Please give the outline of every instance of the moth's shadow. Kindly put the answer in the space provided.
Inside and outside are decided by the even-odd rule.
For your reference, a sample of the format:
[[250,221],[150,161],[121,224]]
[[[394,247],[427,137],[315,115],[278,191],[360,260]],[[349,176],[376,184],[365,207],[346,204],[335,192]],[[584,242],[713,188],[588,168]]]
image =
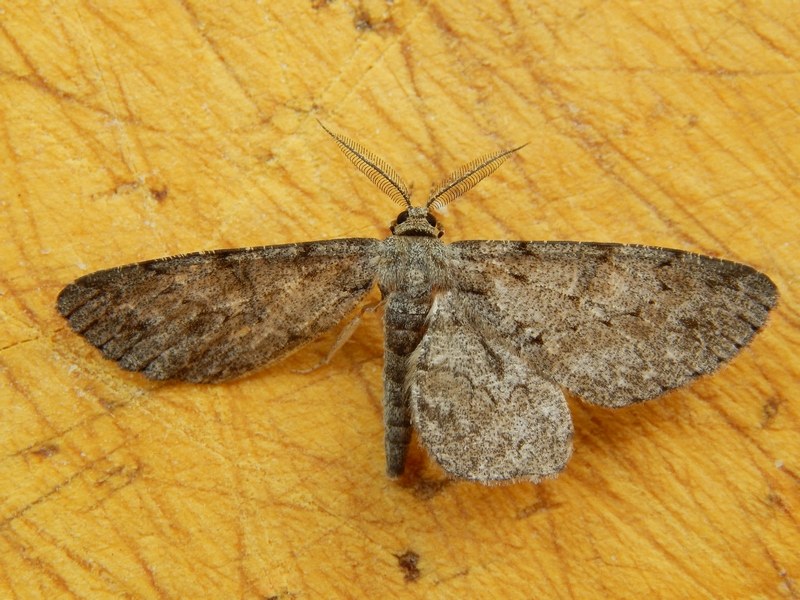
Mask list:
[[684,406],[692,400],[685,390],[675,390],[654,399],[620,408],[609,408],[584,402],[580,397],[568,393],[567,397],[574,424],[574,436],[573,440],[574,452],[572,461],[580,461],[589,457],[594,458],[605,455],[630,455],[631,451],[647,437],[650,423],[673,423],[687,413]]

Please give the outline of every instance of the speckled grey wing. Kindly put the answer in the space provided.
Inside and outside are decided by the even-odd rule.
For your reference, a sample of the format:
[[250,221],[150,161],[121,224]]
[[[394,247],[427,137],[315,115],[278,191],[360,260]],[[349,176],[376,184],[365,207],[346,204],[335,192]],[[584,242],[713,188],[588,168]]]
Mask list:
[[339,323],[367,294],[375,279],[376,249],[381,242],[371,239],[345,239],[198,253],[149,261],[92,273],[67,286],[58,297],[57,308],[73,329],[126,369],[143,372],[148,378],[212,382],[233,378],[279,359]]
[[456,289],[438,295],[430,312],[427,331],[416,351],[412,365],[410,388],[412,420],[423,444],[434,458],[446,471],[458,477],[487,483],[524,478],[537,481],[562,471],[571,454],[572,424],[565,398],[559,386],[535,375],[512,341],[504,338],[475,310],[470,297]]
[[751,340],[777,302],[777,290],[768,277],[746,265],[671,249],[628,245],[567,242],[536,242],[466,241],[449,245],[454,285],[482,327],[506,339],[515,352],[527,360],[531,372],[569,389],[589,402],[616,407],[652,398],[717,369]]

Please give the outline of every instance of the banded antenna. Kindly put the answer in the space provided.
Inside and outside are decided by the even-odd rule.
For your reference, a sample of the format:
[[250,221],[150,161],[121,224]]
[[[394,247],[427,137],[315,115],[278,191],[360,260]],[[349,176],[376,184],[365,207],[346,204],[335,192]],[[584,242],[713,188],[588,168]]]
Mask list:
[[398,173],[384,160],[357,142],[347,137],[333,132],[318,121],[321,127],[332,137],[346,157],[382,191],[398,204],[411,208],[410,192]]
[[463,194],[476,185],[483,179],[492,173],[512,154],[528,144],[524,144],[515,148],[486,155],[468,163],[458,169],[437,186],[432,189],[425,207],[441,208]]

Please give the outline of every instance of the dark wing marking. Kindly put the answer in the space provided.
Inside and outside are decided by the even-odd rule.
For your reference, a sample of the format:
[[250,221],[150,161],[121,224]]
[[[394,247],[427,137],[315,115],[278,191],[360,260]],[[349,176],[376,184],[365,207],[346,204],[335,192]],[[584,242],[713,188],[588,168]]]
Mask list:
[[377,239],[343,239],[336,240],[197,253],[138,263],[89,274],[68,285],[58,296],[57,308],[73,329],[127,370],[142,371],[148,378],[211,382],[233,378],[279,359],[337,324],[367,294],[375,279]]
[[608,406],[621,406],[654,397],[713,371],[736,354],[763,325],[777,301],[777,290],[768,277],[746,265],[671,249],[630,245],[562,242],[467,241],[451,244],[453,287],[468,295],[476,313],[499,335],[507,338],[540,376],[564,386],[590,402]]

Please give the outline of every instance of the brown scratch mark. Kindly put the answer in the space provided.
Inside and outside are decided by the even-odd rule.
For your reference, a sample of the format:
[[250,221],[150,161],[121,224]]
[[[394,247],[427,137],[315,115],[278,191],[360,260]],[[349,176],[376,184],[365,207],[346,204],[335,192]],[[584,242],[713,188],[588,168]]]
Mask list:
[[0,348],[0,352],[3,352],[17,346],[25,344],[38,340],[42,336],[37,336],[21,340],[16,340],[7,345]]
[[[52,533],[44,527],[38,527],[36,533],[39,543],[33,545],[34,553],[38,554],[37,549],[42,547],[57,548],[68,558],[72,565],[77,565],[88,576],[101,576],[108,581],[113,581],[122,589],[130,590],[130,585],[120,573],[110,569],[90,554],[85,553],[82,546],[73,547],[56,533]],[[45,572],[50,575],[53,568],[57,569],[62,565],[57,561],[42,559],[35,560],[36,572]],[[81,593],[73,592],[73,597],[81,597]],[[131,594],[123,594],[122,597],[131,597]],[[4,531],[6,540],[10,537]],[[20,546],[19,542],[15,538],[16,545]],[[63,590],[70,590],[65,585]],[[29,542],[26,547],[32,547]],[[20,548],[19,554],[23,553]]]
[[259,104],[243,81],[233,67],[227,60],[217,43],[213,38],[207,34],[203,21],[197,14],[192,3],[185,0],[180,0],[179,4],[184,10],[190,19],[193,27],[199,36],[208,46],[223,67],[241,91],[244,97],[249,100],[259,118],[264,119],[268,119],[263,114]]
[[117,486],[122,483],[121,487],[128,485],[136,479],[141,471],[141,464],[137,462],[134,466],[124,465],[118,465],[112,468],[105,470],[101,477],[95,481],[95,485],[99,487],[107,485]]
[[760,425],[762,429],[770,426],[778,414],[780,405],[783,403],[783,399],[770,396],[762,406],[762,417]]
[[111,189],[94,193],[90,195],[90,200],[96,200],[102,198],[131,194],[141,189],[151,198],[159,203],[168,197],[169,191],[167,184],[161,181],[156,177],[146,176],[141,180],[127,180],[119,183]]
[[[466,577],[470,574],[470,570],[468,567],[452,574],[447,577],[441,578],[435,581],[435,585],[439,586],[459,578]],[[573,594],[568,597],[574,597],[574,594]]]
[[68,477],[53,486],[48,490],[34,499],[0,520],[0,529],[5,528],[28,511],[47,500],[51,497],[59,493],[76,479],[82,475],[91,468],[93,463],[89,463]]
[[790,577],[786,569],[779,567],[777,572],[782,581],[779,586],[779,589],[786,594],[786,597],[795,599],[800,598],[800,594],[796,588],[794,578]]
[[442,34],[445,38],[459,37],[453,29],[448,21],[436,5],[431,4],[427,6],[430,20],[433,24]]
[[546,494],[543,494],[542,497],[527,505],[518,510],[515,516],[516,520],[522,520],[542,512],[546,512],[552,509],[560,507],[563,503],[553,502],[548,498]]
[[794,63],[796,59],[792,50],[781,45],[775,40],[754,27],[754,23],[749,23],[732,15],[729,11],[726,16],[739,24],[744,29],[749,32],[762,43],[762,45],[783,58]]
[[43,459],[48,458],[60,452],[60,448],[58,444],[52,443],[45,443],[30,451],[30,455],[31,454],[38,457]]
[[779,470],[789,476],[796,483],[800,484],[800,477],[794,470],[790,469],[781,461],[778,467]]
[[372,30],[372,25],[369,19],[369,15],[365,12],[359,11],[354,17],[354,27],[359,31],[368,31]]
[[793,523],[796,528],[798,524],[798,519],[796,518],[791,506],[787,505],[782,496],[771,487],[765,501],[768,507],[778,510]]
[[763,550],[769,562],[781,581],[778,585],[778,589],[782,592],[782,596],[793,599],[800,598],[800,595],[796,589],[794,580],[783,566],[781,566],[777,559],[768,548],[764,547]]
[[95,510],[119,492],[133,483],[139,478],[143,470],[142,464],[137,461],[134,465],[118,465],[104,471],[103,473],[94,483],[96,487],[104,489],[104,495],[86,509],[86,512],[91,512]]
[[399,567],[404,574],[404,581],[409,582],[414,582],[418,580],[420,576],[420,571],[418,567],[418,563],[420,558],[419,554],[409,549],[403,553],[393,555],[397,558]]
[[[736,422],[729,413],[716,403],[710,403],[709,406],[722,418],[724,423],[740,438],[764,457],[772,461],[774,460],[774,455],[757,436],[752,433],[752,427],[744,426]],[[754,466],[766,477],[767,475],[757,462],[753,461]]]
[[150,194],[156,202],[161,202],[168,197],[168,188],[165,184],[163,187],[157,188],[150,187],[149,190]]
[[[116,140],[120,162],[124,164],[130,172],[136,172],[140,170],[134,163],[134,161],[141,160],[148,162],[147,152],[143,149],[140,137],[137,130],[133,129],[129,131],[123,128],[114,128],[114,137]],[[114,80],[126,115],[130,119],[137,111],[131,106],[125,86],[116,71],[111,71]],[[112,94],[103,89],[109,99],[109,103],[112,103]],[[102,82],[104,88],[109,88],[105,81],[105,77],[101,77],[100,81]]]
[[162,129],[149,125],[137,118],[122,118],[72,93],[57,87],[41,74],[33,62],[9,31],[0,22],[0,33],[3,33],[19,57],[28,69],[30,73],[22,75],[4,70],[0,71],[5,77],[28,85],[35,89],[45,93],[60,102],[67,102],[86,109],[92,112],[106,117],[110,119],[115,119],[123,123],[140,127],[148,131],[158,133],[167,133]]
[[283,590],[279,592],[279,593],[264,597],[264,600],[292,600],[301,596],[299,593],[293,592],[287,590]]
[[[38,325],[41,331],[41,315],[31,307],[27,297],[19,287],[9,278],[5,272],[0,272],[0,289],[3,293],[7,302],[4,312],[10,308],[10,302],[18,313],[13,318],[15,322],[20,324],[27,328]],[[10,238],[21,256],[27,256],[25,249],[25,244],[31,244],[31,247],[39,248],[43,246],[32,242],[30,232],[23,236],[17,235],[15,231],[14,237]],[[4,315],[4,319],[9,319],[9,313],[14,314],[10,310]],[[38,238],[38,229],[34,225],[33,231]],[[9,238],[4,236],[3,242]],[[19,340],[23,343],[28,340]],[[9,252],[6,247],[5,252]],[[17,344],[11,344],[10,347]]]
[[[9,455],[12,457],[18,457],[36,453],[37,449],[45,447],[55,447],[60,453],[61,449],[60,445],[52,440],[65,438],[69,433],[91,425],[96,421],[103,418],[107,418],[107,413],[94,413],[88,417],[74,423],[66,428],[56,430],[51,427],[53,435],[35,442]],[[133,400],[121,401],[116,403],[99,399],[97,400],[108,412],[121,406],[125,406]],[[91,387],[84,390],[88,393],[92,392]],[[34,412],[39,412],[35,408]]]
[[397,29],[390,10],[391,4],[387,2],[385,14],[378,17],[370,13],[369,9],[364,6],[363,2],[359,2],[354,14],[353,20],[354,28],[360,32],[374,32],[382,35],[396,33]]
[[780,510],[790,517],[792,516],[791,512],[780,494],[779,494],[773,490],[767,494],[766,500],[766,504],[771,507],[774,507]]
[[332,4],[334,0],[311,0],[311,8],[314,10],[318,10]]
[[172,597],[161,583],[158,571],[158,565],[153,562],[152,557],[145,549],[135,527],[132,531],[126,520],[108,519],[105,533],[108,537],[116,533],[116,537],[128,551],[129,560],[132,570],[137,566],[141,571],[136,574],[137,584],[142,585],[149,585],[152,591],[147,597],[162,598]]
[[[69,581],[62,576],[51,562],[44,559],[36,547],[32,547],[28,539],[21,539],[14,530],[7,528],[0,532],[0,536],[14,551],[14,556],[24,562],[31,573],[41,574],[52,584],[54,588],[62,592],[62,596],[80,597],[77,591],[72,588]],[[9,580],[4,572],[3,583]],[[13,598],[22,598],[24,595],[16,594]],[[50,546],[55,548],[55,543]],[[38,533],[41,535],[41,528]]]
[[127,439],[102,455],[82,465],[72,474],[54,485],[49,489],[13,512],[4,517],[0,521],[0,529],[6,528],[14,521],[26,513],[33,508],[57,494],[70,485],[78,478],[86,474],[97,466],[102,461],[107,461],[111,455],[123,447],[127,443]]
[[118,401],[112,400],[108,400],[99,396],[97,399],[98,403],[104,410],[108,412],[112,412],[117,409],[121,405],[125,404]]

